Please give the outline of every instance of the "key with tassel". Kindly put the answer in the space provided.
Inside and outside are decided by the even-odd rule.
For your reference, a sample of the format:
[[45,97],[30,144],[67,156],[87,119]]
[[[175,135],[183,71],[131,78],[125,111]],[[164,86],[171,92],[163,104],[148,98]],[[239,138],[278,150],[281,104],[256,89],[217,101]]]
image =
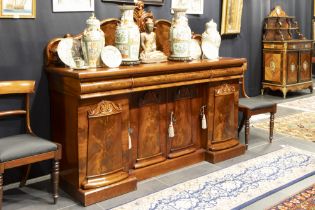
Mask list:
[[201,128],[203,129],[207,129],[207,123],[205,114],[205,110],[206,106],[205,105],[201,107],[201,114],[200,112],[201,118]]
[[128,128],[129,126],[128,131],[128,148],[129,150],[133,148],[132,147],[131,135],[133,131],[133,130],[130,126],[130,122],[129,124]]
[[173,124],[174,118],[174,114],[175,113],[171,112],[170,125],[169,123],[168,133],[170,138],[171,138],[175,137],[175,133]]

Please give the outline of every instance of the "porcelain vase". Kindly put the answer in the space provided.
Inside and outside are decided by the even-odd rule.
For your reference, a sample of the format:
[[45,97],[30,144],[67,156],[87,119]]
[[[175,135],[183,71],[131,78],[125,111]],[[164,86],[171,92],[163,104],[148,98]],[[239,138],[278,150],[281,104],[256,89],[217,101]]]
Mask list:
[[115,46],[118,48],[122,55],[122,64],[125,65],[132,65],[140,63],[139,59],[140,43],[140,33],[139,28],[134,21],[133,16],[135,6],[130,6],[122,5],[124,6],[120,6],[120,8],[122,15],[121,19],[121,23],[117,26],[115,36]]
[[202,48],[205,59],[206,58],[211,60],[220,58],[219,57],[219,50],[221,42],[221,37],[218,31],[217,30],[217,24],[212,20],[207,23],[206,24],[206,29],[204,33],[202,35]]
[[187,8],[173,8],[174,12],[174,16],[172,22],[172,24],[170,30],[170,38],[171,54],[169,58],[171,60],[189,60],[191,59],[190,54],[191,34],[191,30],[188,24],[188,20],[186,16],[186,12]]
[[92,16],[86,21],[87,27],[84,31],[83,34],[81,42],[82,42],[82,49],[85,62],[88,67],[96,67],[100,65],[100,58],[101,52],[105,44],[105,38],[104,33],[100,28],[100,22],[92,13]]

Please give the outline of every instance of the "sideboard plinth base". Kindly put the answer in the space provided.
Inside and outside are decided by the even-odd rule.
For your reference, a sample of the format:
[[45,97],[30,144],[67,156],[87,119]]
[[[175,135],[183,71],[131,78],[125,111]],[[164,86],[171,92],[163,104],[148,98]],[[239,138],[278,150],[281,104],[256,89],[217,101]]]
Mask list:
[[89,190],[77,189],[70,185],[62,179],[61,180],[61,186],[63,190],[80,201],[82,205],[87,206],[118,196],[135,190],[137,189],[137,178],[133,176],[130,176],[126,179],[108,186],[98,188]]
[[204,155],[205,151],[204,149],[199,149],[195,151],[195,152],[172,159],[168,159],[163,162],[161,162],[158,164],[153,164],[153,165],[138,169],[132,170],[131,174],[132,174],[137,177],[139,181],[165,173],[181,168],[198,163],[199,162],[204,161],[205,157]]
[[227,149],[220,151],[206,151],[205,156],[206,161],[210,162],[211,163],[217,163],[231,158],[239,156],[245,153],[245,145],[241,144],[238,144],[237,146]]

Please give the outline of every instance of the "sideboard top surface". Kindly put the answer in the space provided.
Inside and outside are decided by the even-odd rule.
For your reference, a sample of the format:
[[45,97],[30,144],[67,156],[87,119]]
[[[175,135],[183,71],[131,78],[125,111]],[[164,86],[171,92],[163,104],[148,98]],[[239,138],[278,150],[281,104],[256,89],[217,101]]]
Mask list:
[[154,64],[143,64],[132,66],[122,66],[118,68],[108,68],[104,67],[96,68],[91,68],[83,70],[79,70],[66,67],[57,67],[51,66],[45,67],[48,73],[54,74],[66,77],[71,77],[77,79],[101,78],[120,77],[131,77],[139,75],[158,74],[165,74],[171,72],[195,71],[199,70],[222,69],[226,67],[240,67],[246,62],[246,58],[228,58],[224,57],[217,60],[203,60],[187,62],[173,62],[169,61],[164,63]]

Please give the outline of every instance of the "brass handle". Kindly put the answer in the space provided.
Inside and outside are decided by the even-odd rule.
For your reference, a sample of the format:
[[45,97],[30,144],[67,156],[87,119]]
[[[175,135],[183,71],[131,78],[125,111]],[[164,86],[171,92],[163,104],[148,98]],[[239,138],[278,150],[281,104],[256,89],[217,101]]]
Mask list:
[[170,122],[175,123],[176,122],[176,118],[174,112],[172,111],[171,113]]
[[205,111],[205,108],[208,106],[204,105],[200,108],[200,114],[201,116],[204,115]]

